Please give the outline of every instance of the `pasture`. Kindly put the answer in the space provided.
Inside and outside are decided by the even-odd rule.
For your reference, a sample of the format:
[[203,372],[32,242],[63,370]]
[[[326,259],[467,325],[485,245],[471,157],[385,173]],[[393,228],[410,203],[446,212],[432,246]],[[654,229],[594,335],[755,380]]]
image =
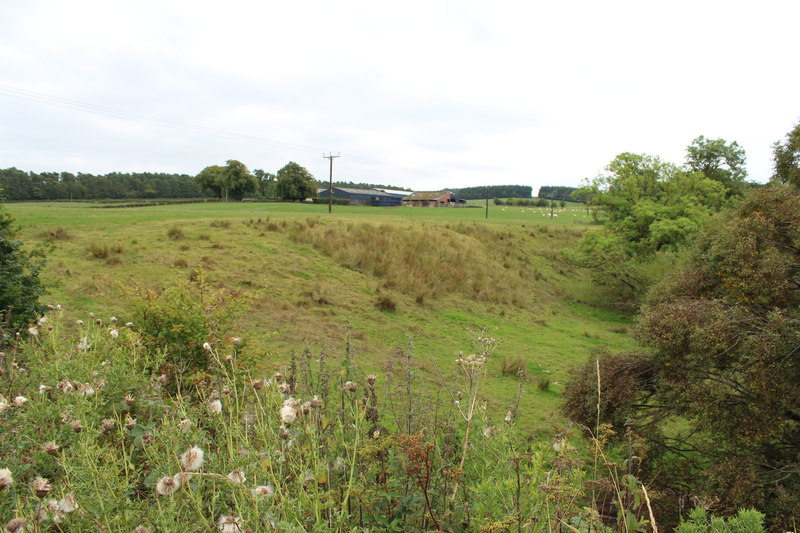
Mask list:
[[575,245],[584,231],[592,231],[587,211],[572,204],[550,219],[548,209],[490,206],[488,220],[483,208],[383,208],[335,206],[331,215],[326,205],[245,202],[188,204],[147,207],[101,209],[85,203],[31,203],[7,204],[27,243],[44,243],[50,247],[44,278],[50,286],[49,302],[62,304],[69,319],[85,318],[89,313],[125,318],[132,288],[162,288],[202,274],[213,287],[250,294],[249,310],[231,334],[244,338],[256,364],[270,370],[285,366],[292,355],[304,352],[340,357],[346,350],[364,371],[379,374],[398,352],[410,353],[428,387],[435,391],[442,380],[449,381],[459,372],[453,363],[460,350],[470,354],[469,332],[484,328],[501,342],[488,364],[487,399],[492,413],[504,413],[515,401],[519,380],[502,372],[504,364],[521,360],[526,374],[519,409],[520,418],[532,431],[546,430],[557,414],[558,395],[569,368],[586,359],[593,348],[632,349],[629,317],[598,307],[599,297],[582,272],[563,258],[561,252]]

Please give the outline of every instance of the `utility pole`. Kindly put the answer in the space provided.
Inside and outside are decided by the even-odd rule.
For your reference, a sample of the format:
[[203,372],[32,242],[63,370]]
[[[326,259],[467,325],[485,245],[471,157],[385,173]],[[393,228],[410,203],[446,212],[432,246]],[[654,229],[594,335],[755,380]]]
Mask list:
[[340,157],[340,153],[337,152],[337,155],[333,155],[331,151],[328,155],[323,154],[323,157],[329,159],[330,161],[329,189],[328,192],[328,212],[331,213],[332,211],[332,185],[333,163],[333,159]]
[[489,207],[489,188],[487,185],[486,190],[486,197],[485,218],[488,219]]

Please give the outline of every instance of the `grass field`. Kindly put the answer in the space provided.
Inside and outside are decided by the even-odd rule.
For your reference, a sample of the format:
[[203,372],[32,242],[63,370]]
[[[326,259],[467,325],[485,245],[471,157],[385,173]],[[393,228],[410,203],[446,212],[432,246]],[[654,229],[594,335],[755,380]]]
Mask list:
[[[470,351],[468,331],[484,327],[502,342],[488,365],[487,397],[494,413],[503,413],[514,400],[518,380],[501,374],[502,359],[523,358],[528,376],[519,414],[532,430],[545,430],[558,405],[558,395],[568,369],[586,359],[592,347],[607,346],[613,349],[633,348],[628,317],[595,306],[596,297],[584,274],[561,257],[561,251],[576,244],[583,232],[592,230],[585,210],[571,205],[551,219],[547,209],[490,206],[488,220],[483,209],[380,208],[335,206],[331,215],[325,205],[273,203],[210,203],[131,208],[97,209],[87,204],[27,203],[7,205],[28,243],[45,242],[51,246],[45,279],[51,286],[48,301],[64,305],[73,320],[89,314],[124,317],[128,306],[123,287],[159,288],[186,279],[202,271],[213,286],[253,293],[252,305],[234,334],[244,337],[261,365],[278,368],[302,350],[341,355],[348,341],[357,362],[367,371],[379,373],[394,353],[413,344],[413,355],[432,389],[443,375],[448,382],[458,371],[453,363],[459,351]],[[549,379],[549,388],[537,385]]]

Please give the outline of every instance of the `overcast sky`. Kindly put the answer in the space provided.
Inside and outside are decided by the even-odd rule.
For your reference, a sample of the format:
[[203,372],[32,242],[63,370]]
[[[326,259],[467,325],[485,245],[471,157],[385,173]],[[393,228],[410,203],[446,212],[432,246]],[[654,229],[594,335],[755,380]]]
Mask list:
[[800,72],[797,37],[800,26],[800,3],[796,0],[546,1],[299,1],[27,0],[0,4],[0,166],[37,171],[108,172],[156,171],[195,174],[207,166],[238,158],[250,168],[275,172],[291,160],[305,166],[318,178],[328,179],[327,152],[342,153],[334,162],[334,179],[390,184],[421,190],[488,184],[579,185],[581,179],[594,177],[620,152],[648,153],[682,164],[686,147],[698,135],[738,142],[746,150],[750,179],[763,182],[771,175],[771,146],[800,121]]

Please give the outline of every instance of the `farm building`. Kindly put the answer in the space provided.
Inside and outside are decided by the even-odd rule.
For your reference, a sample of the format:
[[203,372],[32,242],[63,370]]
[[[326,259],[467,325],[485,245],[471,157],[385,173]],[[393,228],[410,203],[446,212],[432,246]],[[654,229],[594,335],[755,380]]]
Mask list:
[[423,191],[421,192],[415,192],[405,197],[402,201],[404,206],[437,207],[457,207],[466,205],[466,201],[457,197],[452,191],[433,191],[427,192]]
[[[401,197],[374,189],[360,189],[332,187],[333,198],[348,200],[351,205],[386,206],[401,206]],[[328,198],[328,188],[318,189],[318,194],[320,198]]]

